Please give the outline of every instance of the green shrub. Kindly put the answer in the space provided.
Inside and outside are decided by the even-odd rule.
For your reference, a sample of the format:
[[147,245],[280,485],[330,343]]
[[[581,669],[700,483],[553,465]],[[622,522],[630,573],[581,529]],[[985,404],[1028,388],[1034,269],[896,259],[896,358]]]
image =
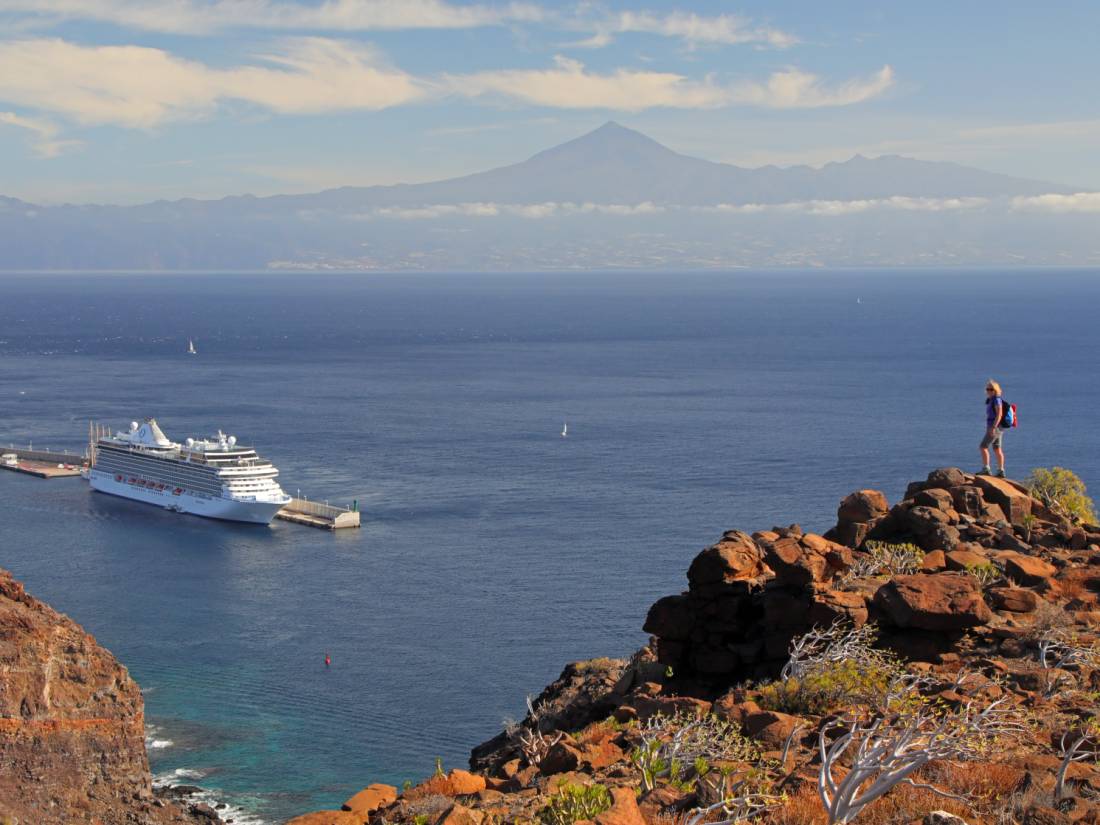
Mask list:
[[1003,574],[1001,570],[991,562],[982,562],[982,563],[967,565],[966,571],[975,578],[983,589],[988,588],[1003,578]]
[[885,696],[898,670],[895,663],[886,658],[879,662],[835,661],[825,661],[810,669],[799,678],[790,678],[763,684],[759,688],[758,704],[764,709],[793,714],[821,715],[842,706],[857,704],[877,705]]
[[1065,515],[1074,521],[1095,524],[1098,519],[1093,501],[1086,493],[1086,487],[1083,481],[1070,470],[1060,467],[1033,469],[1026,483],[1032,496],[1054,511]]
[[612,806],[611,794],[606,787],[597,784],[585,786],[565,784],[558,791],[537,814],[538,821],[544,825],[570,825],[579,820],[592,819]]

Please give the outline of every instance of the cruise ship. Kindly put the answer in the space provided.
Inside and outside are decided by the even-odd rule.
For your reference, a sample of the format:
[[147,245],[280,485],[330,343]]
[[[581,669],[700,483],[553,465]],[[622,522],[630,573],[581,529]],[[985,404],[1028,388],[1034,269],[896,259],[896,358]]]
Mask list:
[[151,418],[140,424],[132,422],[128,432],[113,433],[95,427],[89,451],[88,479],[92,489],[163,507],[170,510],[224,520],[266,524],[291,500],[277,483],[278,470],[253,449],[238,445],[236,438],[220,432],[214,437],[201,439],[189,438],[181,444],[168,439],[155,420]]

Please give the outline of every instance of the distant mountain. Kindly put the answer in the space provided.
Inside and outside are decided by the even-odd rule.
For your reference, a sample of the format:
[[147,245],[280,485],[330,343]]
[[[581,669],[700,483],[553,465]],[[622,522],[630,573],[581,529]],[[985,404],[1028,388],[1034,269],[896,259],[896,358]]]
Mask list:
[[[341,210],[465,203],[495,203],[524,204],[554,202],[617,204],[707,205],[787,202],[818,199],[847,200],[896,196],[931,197],[1001,196],[1072,192],[1073,188],[981,171],[951,163],[921,161],[897,156],[870,159],[858,155],[843,163],[830,163],[818,170],[808,166],[745,168],[681,155],[639,132],[610,121],[590,133],[537,154],[523,162],[457,178],[423,184],[340,188],[307,195],[247,198],[248,207],[262,211],[288,208]],[[225,201],[239,209],[246,202],[232,197]],[[189,206],[201,210],[203,202],[188,201]]]
[[[817,169],[808,166],[745,168],[681,155],[634,130],[613,122],[516,164],[443,181],[411,185],[344,187],[311,194],[154,202],[135,206],[38,206],[0,196],[0,269],[256,269],[268,267],[327,268],[533,269],[620,266],[721,266],[823,263],[981,263],[999,255],[1008,262],[1090,262],[1097,253],[1060,228],[1052,235],[1013,215],[922,215],[911,212],[807,222],[805,214],[771,210],[765,217],[707,212],[715,206],[885,199],[890,197],[1007,199],[1016,196],[1074,193],[1074,188],[1007,176],[949,163],[923,161],[896,156],[857,157]],[[604,208],[561,210],[503,208],[550,204],[597,205]]]

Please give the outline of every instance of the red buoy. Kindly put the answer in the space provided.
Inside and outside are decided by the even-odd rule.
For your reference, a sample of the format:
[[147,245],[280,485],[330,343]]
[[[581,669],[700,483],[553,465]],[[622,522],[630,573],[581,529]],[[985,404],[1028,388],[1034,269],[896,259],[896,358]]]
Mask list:
[[324,662],[326,667],[329,667],[331,664],[331,660],[329,655],[326,651]]

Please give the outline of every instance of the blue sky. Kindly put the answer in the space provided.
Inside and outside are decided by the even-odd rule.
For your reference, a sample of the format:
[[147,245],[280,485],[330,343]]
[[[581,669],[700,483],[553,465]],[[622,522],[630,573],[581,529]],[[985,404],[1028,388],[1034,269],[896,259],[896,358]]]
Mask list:
[[1042,8],[1035,3],[727,2],[455,2],[428,0],[0,0],[0,194],[41,202],[137,202],[155,199],[312,191],[335,186],[432,180],[511,163],[615,119],[687,154],[744,165],[822,163],[861,154],[902,154],[1100,190],[1099,52],[1090,41],[1100,26],[1100,3],[1070,0]]

